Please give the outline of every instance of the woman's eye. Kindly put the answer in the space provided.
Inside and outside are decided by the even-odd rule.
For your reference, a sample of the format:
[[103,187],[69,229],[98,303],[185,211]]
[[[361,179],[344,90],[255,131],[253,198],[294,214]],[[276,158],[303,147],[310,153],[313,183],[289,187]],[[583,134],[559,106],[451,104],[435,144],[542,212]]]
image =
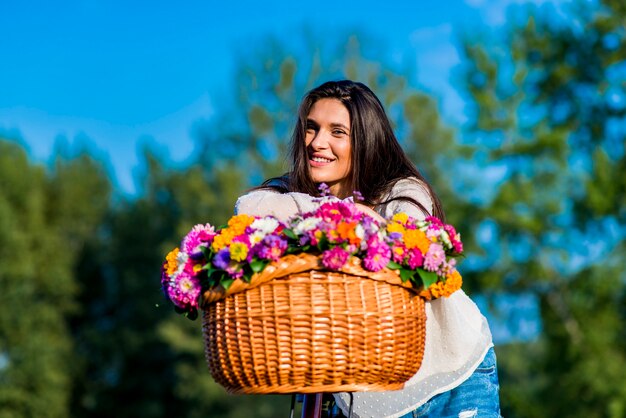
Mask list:
[[345,132],[341,130],[333,130],[332,132],[333,134],[338,136],[341,135],[345,135]]

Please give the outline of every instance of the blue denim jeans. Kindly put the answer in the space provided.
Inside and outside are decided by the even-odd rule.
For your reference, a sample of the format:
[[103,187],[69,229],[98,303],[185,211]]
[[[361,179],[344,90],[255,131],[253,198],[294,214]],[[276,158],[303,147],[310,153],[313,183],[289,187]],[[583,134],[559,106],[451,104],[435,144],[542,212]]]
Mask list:
[[[457,387],[448,391],[435,396],[417,409],[402,416],[401,418],[413,418],[417,417],[428,418],[469,418],[473,417],[484,418],[501,418],[499,402],[499,388],[496,359],[494,348],[489,349],[481,363],[469,378]],[[324,394],[322,418],[345,418],[335,403],[331,394]]]
[[487,353],[482,362],[469,378],[456,388],[435,396],[415,410],[401,417],[406,418],[424,417],[461,418],[477,417],[482,418],[501,418],[499,402],[499,385],[497,373],[497,366],[495,353],[492,347]]

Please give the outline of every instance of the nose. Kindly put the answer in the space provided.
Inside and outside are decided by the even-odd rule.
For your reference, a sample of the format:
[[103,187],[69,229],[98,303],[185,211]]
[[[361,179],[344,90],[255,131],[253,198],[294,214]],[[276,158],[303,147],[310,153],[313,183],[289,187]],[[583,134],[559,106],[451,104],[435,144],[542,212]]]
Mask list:
[[313,148],[315,150],[324,149],[328,148],[329,141],[328,140],[328,134],[325,130],[321,129],[317,131],[316,131],[312,139],[309,144],[309,146]]

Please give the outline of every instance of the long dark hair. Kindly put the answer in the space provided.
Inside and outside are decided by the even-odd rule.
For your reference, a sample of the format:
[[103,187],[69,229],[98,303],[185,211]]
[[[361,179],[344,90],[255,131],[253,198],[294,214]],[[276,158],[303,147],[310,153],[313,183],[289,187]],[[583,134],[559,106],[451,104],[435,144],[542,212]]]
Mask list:
[[318,186],[310,176],[305,139],[306,134],[307,118],[313,105],[320,99],[330,98],[339,100],[347,109],[350,115],[352,172],[350,190],[359,191],[364,199],[363,203],[369,206],[374,206],[398,199],[408,201],[419,207],[423,212],[428,213],[427,209],[411,196],[401,196],[388,200],[382,200],[387,196],[397,181],[410,177],[418,178],[432,198],[434,215],[444,220],[445,216],[439,199],[423,176],[405,154],[394,134],[390,122],[380,101],[366,85],[348,80],[327,82],[309,91],[304,97],[299,108],[297,121],[292,135],[290,152],[291,162],[291,171],[280,177],[267,180],[261,187],[270,188],[283,192],[300,192],[315,196],[319,195]]

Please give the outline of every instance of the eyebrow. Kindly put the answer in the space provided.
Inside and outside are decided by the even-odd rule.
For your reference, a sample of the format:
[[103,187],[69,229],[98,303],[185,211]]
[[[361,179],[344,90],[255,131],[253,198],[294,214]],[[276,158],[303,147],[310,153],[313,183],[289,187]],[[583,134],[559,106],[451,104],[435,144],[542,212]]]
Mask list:
[[[334,122],[335,123],[330,123],[330,126],[333,128],[342,128],[348,131],[350,130],[348,127],[343,124]],[[308,124],[306,125],[312,124],[316,126],[320,126],[318,125],[320,124],[313,119],[307,118],[306,123]]]

